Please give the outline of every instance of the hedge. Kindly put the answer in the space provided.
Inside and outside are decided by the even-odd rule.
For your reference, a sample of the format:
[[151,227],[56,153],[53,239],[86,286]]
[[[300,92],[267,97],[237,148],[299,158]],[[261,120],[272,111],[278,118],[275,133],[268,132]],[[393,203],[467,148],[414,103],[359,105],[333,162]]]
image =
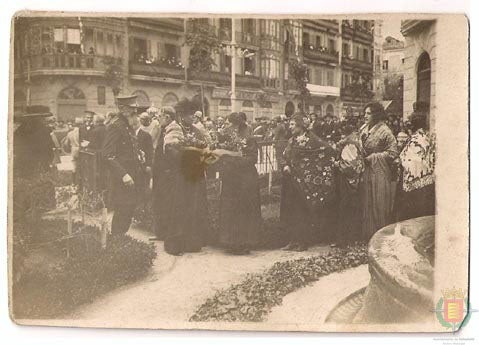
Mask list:
[[[15,318],[51,318],[58,317],[72,311],[76,307],[82,304],[91,302],[97,297],[117,287],[134,281],[146,275],[156,256],[154,245],[145,243],[127,236],[109,236],[106,249],[102,249],[98,239],[98,229],[91,227],[83,227],[79,224],[75,224],[75,232],[77,236],[69,241],[69,257],[62,256],[62,252],[66,247],[65,241],[51,244],[45,249],[50,257],[55,253],[59,260],[50,260],[50,265],[27,268],[17,282],[13,281],[12,298],[13,314]],[[45,233],[58,233],[60,228],[66,229],[66,223],[61,221],[43,221],[38,224],[37,231],[43,232],[43,241],[53,238]]]

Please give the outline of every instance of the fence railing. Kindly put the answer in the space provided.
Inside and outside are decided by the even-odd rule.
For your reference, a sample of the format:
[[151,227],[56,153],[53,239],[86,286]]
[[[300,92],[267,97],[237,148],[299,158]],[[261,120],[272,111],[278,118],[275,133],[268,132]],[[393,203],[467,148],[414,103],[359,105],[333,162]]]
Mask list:
[[280,168],[280,159],[279,155],[281,155],[285,148],[288,141],[275,141],[271,140],[269,141],[258,141],[258,157],[256,165],[257,170],[260,175],[267,174],[278,171]]

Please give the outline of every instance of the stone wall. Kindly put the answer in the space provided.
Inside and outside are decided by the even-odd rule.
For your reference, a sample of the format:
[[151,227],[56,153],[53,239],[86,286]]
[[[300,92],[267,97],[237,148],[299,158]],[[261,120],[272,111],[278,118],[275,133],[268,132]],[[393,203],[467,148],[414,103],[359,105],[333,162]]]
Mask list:
[[431,60],[431,87],[430,110],[430,128],[434,128],[434,123],[436,108],[435,96],[436,94],[435,88],[436,78],[436,61],[437,57],[436,50],[436,21],[430,24],[409,34],[405,39],[404,90],[403,111],[405,120],[410,116],[413,110],[413,103],[416,102],[417,94],[417,67],[418,59],[422,53],[427,52]]

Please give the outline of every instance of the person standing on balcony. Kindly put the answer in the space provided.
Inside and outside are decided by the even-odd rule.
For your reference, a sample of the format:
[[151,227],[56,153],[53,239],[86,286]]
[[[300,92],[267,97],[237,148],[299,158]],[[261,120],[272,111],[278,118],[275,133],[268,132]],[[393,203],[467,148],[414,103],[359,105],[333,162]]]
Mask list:
[[222,141],[218,143],[219,149],[214,151],[220,156],[218,164],[222,181],[222,186],[220,200],[219,225],[220,232],[219,237],[220,244],[225,247],[228,252],[237,255],[248,254],[257,242],[259,233],[262,229],[261,206],[260,200],[259,179],[255,165],[258,157],[258,147],[241,115],[235,112],[228,117],[230,125],[226,131]]
[[143,162],[143,156],[140,152],[136,136],[132,126],[137,121],[136,108],[136,95],[130,96],[118,96],[116,100],[119,112],[107,127],[104,143],[103,142],[102,155],[110,172],[109,200],[108,207],[114,211],[111,227],[111,231],[112,235],[117,236],[127,234],[138,202],[141,185],[141,171]]

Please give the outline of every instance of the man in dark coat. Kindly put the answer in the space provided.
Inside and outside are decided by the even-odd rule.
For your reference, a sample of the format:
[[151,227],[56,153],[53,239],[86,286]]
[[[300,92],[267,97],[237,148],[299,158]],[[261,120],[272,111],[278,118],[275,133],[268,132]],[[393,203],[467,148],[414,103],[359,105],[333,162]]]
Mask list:
[[14,147],[14,173],[24,176],[33,176],[35,173],[47,171],[52,163],[54,144],[48,128],[44,122],[44,118],[51,116],[48,106],[28,106],[25,113],[16,117],[20,123],[19,127],[15,130],[13,143]]
[[111,228],[112,235],[121,235],[126,234],[129,229],[136,206],[138,202],[139,190],[141,188],[142,162],[143,157],[139,149],[135,133],[131,125],[137,120],[136,115],[136,96],[119,96],[116,98],[119,111],[117,115],[111,122],[107,128],[105,139],[103,143],[102,155],[110,172],[110,186],[109,191],[110,195],[109,206],[114,212]]
[[101,150],[103,146],[103,142],[105,138],[106,133],[105,118],[103,115],[97,114],[94,117],[93,128],[90,132],[90,144],[88,145],[88,149],[94,151]]
[[141,182],[142,180],[141,193],[141,201],[146,202],[147,193],[150,183],[152,174],[153,158],[153,143],[151,135],[148,132],[141,128],[140,117],[137,116],[136,120],[132,120],[132,127],[135,132],[138,144],[139,149],[143,159],[142,171],[142,175]]
[[94,127],[93,122],[94,115],[97,115],[92,111],[86,110],[85,113],[84,124],[79,128],[80,134],[80,142],[82,147],[86,147],[91,141],[91,136]]

